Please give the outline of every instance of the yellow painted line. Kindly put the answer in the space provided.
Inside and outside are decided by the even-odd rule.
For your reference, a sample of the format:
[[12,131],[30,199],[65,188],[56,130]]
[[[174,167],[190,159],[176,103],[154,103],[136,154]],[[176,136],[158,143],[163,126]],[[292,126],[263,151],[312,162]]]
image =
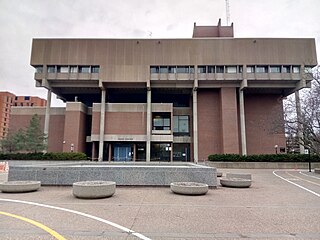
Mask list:
[[295,176],[287,172],[286,171],[287,174],[295,178],[297,178],[306,182],[308,182],[312,184],[314,184],[320,186],[320,184],[316,183],[312,181],[301,178],[297,176]]
[[0,211],[0,214],[11,217],[16,218],[18,219],[26,222],[36,226],[47,232],[54,237],[59,240],[66,240],[66,239],[55,231],[44,225],[40,223],[30,219],[24,217],[9,213]]

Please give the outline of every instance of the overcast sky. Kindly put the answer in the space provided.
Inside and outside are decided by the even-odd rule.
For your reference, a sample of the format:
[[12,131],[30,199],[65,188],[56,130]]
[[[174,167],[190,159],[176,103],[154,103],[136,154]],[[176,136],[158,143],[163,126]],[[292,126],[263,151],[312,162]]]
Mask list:
[[[225,0],[0,0],[0,91],[9,91],[17,95],[28,95],[46,98],[46,90],[35,87],[34,70],[30,65],[31,42],[33,38],[190,38],[192,34],[194,21],[199,25],[216,25],[220,17],[222,21],[222,25],[226,24]],[[320,0],[230,0],[230,19],[234,24],[235,37],[276,37],[303,38],[308,37],[315,38],[318,51],[318,60],[320,55]],[[60,101],[53,98],[52,106],[61,106]]]

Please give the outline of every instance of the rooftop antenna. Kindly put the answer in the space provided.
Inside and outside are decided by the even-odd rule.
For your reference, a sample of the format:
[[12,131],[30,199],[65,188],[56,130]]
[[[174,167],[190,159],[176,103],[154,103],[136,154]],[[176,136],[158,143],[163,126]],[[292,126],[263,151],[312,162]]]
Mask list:
[[229,0],[225,0],[226,8],[226,20],[227,26],[229,26],[230,18],[230,9]]

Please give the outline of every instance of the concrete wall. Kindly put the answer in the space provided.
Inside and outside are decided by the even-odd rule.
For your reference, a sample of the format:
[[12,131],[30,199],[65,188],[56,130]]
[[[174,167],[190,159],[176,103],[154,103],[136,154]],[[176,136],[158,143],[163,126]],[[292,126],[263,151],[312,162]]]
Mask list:
[[231,65],[256,64],[291,64],[300,65],[304,64],[313,65],[317,64],[314,39],[293,39],[237,38],[224,39],[215,38],[210,39],[34,39],[32,44],[31,65],[55,65],[58,63],[62,65],[100,65],[99,79],[108,82],[147,82],[150,76],[149,65],[224,65],[227,63]]
[[286,141],[284,133],[283,122],[283,113],[282,100],[280,95],[274,95],[261,94],[257,95],[245,95],[245,114],[246,126],[247,148],[247,154],[262,154],[275,153],[275,149],[274,146],[277,145],[280,147],[286,147]]

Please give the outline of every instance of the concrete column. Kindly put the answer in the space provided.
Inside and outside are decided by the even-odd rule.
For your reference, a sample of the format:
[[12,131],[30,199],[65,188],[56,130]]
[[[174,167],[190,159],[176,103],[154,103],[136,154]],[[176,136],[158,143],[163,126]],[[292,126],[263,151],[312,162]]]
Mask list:
[[146,150],[146,161],[149,162],[150,162],[151,156],[151,119],[152,111],[151,104],[152,106],[151,97],[151,89],[148,89],[147,92],[147,130],[146,137],[147,135]]
[[[296,111],[298,123],[298,130],[299,146],[300,154],[304,154],[304,151],[305,149],[303,144],[301,144],[301,139],[303,139],[303,126],[301,120],[302,120],[301,111],[301,107],[300,100],[299,91],[295,91],[296,110]],[[303,69],[302,70],[303,72]]]
[[197,91],[195,88],[193,91],[193,153],[194,163],[198,163],[198,125],[197,108]]
[[102,89],[101,94],[100,119],[100,124],[99,141],[99,152],[98,161],[102,161],[103,159],[104,141],[104,134],[105,120],[105,116],[106,94],[106,90],[104,89]]
[[136,161],[136,145],[134,142],[133,147],[133,161]]
[[[45,144],[48,145],[49,131],[50,114],[50,110],[51,102],[52,91],[48,89],[47,96],[47,101],[45,115],[44,129],[44,133],[46,137],[44,141]],[[43,151],[46,153],[47,151],[48,150]]]
[[108,148],[108,161],[111,162],[112,158],[112,145],[109,141]]
[[244,103],[244,94],[243,90],[239,90],[239,96],[240,114],[240,127],[241,141],[241,145],[242,155],[247,155],[246,138],[245,118]]

